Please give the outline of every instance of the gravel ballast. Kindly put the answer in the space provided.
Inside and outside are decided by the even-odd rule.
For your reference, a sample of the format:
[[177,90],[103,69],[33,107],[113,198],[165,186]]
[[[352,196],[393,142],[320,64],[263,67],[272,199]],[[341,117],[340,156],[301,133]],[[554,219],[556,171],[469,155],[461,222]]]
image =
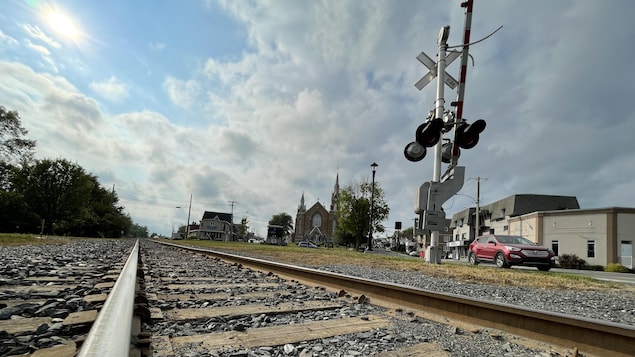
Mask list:
[[[216,259],[142,241],[141,245],[142,259],[147,269],[146,280],[166,276],[175,279],[198,276],[207,277],[221,277],[237,283],[242,283],[266,279],[284,284],[284,291],[272,289],[269,296],[240,299],[233,295],[221,300],[156,301],[155,305],[165,311],[180,308],[220,307],[248,303],[276,304],[286,302],[314,300],[343,302],[343,306],[337,309],[274,315],[263,314],[227,320],[221,319],[204,319],[185,322],[165,321],[146,324],[143,330],[172,337],[258,328],[348,317],[364,319],[369,316],[391,312],[392,327],[353,334],[278,346],[263,346],[251,349],[226,349],[222,351],[203,351],[197,346],[182,346],[174,352],[178,356],[372,356],[387,351],[423,343],[437,344],[447,356],[510,356],[542,357],[568,355],[571,351],[554,350],[547,346],[527,345],[523,340],[500,331],[485,329],[467,330],[422,319],[407,311],[387,311],[349,296],[340,297],[337,293],[300,284],[246,269],[239,265],[226,264]],[[486,285],[432,277],[417,273],[341,264],[334,266],[310,266],[312,268],[426,289],[537,309],[631,325],[635,325],[635,297],[629,292],[555,290]],[[0,248],[0,258],[4,264],[0,270],[0,301],[12,298],[9,287],[19,285],[33,285],[26,278],[30,276],[66,276],[68,266],[93,266],[101,275],[123,260],[134,244],[132,240],[75,240],[63,245],[4,247]],[[23,353],[53,345],[67,343],[73,336],[60,336],[60,321],[67,313],[94,308],[81,300],[84,296],[96,292],[91,287],[96,279],[87,273],[74,290],[64,290],[55,295],[43,296],[35,306],[24,306],[21,311],[13,306],[0,306],[0,316],[16,319],[38,315],[55,317],[53,326],[44,326],[34,333],[10,334],[0,332],[0,356]],[[166,294],[172,293],[157,283],[150,285],[153,293]],[[235,291],[234,295],[252,292],[247,286],[241,291]],[[206,290],[191,293],[216,293],[220,291]]]

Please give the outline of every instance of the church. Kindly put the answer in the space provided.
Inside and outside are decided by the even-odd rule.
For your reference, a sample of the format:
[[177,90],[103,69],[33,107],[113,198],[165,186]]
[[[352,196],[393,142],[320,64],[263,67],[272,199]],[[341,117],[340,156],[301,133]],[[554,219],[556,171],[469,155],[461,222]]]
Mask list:
[[293,238],[293,242],[307,241],[311,241],[315,243],[332,243],[334,238],[336,226],[336,219],[337,203],[339,196],[339,174],[338,172],[333,191],[331,195],[331,202],[328,210],[318,201],[307,210],[305,203],[304,193],[302,193],[295,220],[295,234]]

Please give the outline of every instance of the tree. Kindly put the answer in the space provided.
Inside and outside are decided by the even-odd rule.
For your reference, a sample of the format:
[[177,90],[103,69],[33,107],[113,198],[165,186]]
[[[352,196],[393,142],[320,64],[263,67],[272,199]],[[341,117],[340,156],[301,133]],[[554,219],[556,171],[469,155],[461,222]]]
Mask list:
[[71,230],[81,221],[87,218],[89,212],[86,207],[86,202],[89,202],[94,183],[81,167],[66,160],[60,159],[54,161],[48,160],[37,161],[34,165],[22,167],[16,190],[23,195],[25,201],[32,211],[45,221],[46,232],[58,234],[71,234]]
[[27,211],[33,216],[26,216],[29,226],[26,231],[39,232],[40,222],[44,221],[44,231],[48,234],[58,234],[78,236],[97,236],[114,238],[129,234],[133,228],[132,219],[123,213],[123,207],[117,206],[118,199],[115,192],[107,190],[100,186],[96,177],[88,174],[78,165],[63,159],[53,160],[46,159],[36,161],[31,165],[26,165],[15,171],[14,176],[11,180],[11,193],[19,196]]
[[146,226],[141,226],[137,224],[132,224],[129,231],[127,236],[135,238],[148,238],[148,230]]
[[29,132],[21,126],[21,121],[17,111],[7,111],[4,106],[0,106],[0,162],[14,163],[31,161],[37,141],[29,140],[24,138]]
[[247,236],[248,228],[249,228],[248,223],[249,223],[247,217],[243,217],[239,226],[238,225],[238,230],[237,235],[239,240],[240,239],[244,240]]
[[[364,182],[354,185],[352,184],[341,190],[338,200],[338,207],[336,213],[337,224],[336,229],[336,237],[337,243],[345,245],[354,244],[356,248],[367,238],[370,225],[371,197],[372,183]],[[375,181],[373,200],[373,232],[384,233],[384,228],[382,222],[388,218],[389,212],[389,208],[385,202],[384,193],[379,184]]]
[[283,232],[285,236],[288,236],[293,228],[293,220],[291,216],[288,214],[283,212],[272,216],[272,217],[269,222],[269,225],[278,225],[283,227]]

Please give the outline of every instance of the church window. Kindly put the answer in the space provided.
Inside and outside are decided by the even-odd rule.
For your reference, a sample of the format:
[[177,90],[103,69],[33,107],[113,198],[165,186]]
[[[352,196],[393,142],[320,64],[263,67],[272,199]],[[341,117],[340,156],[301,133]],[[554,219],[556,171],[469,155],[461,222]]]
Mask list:
[[313,215],[312,220],[312,227],[320,227],[322,223],[322,218],[320,214],[318,213],[317,213]]

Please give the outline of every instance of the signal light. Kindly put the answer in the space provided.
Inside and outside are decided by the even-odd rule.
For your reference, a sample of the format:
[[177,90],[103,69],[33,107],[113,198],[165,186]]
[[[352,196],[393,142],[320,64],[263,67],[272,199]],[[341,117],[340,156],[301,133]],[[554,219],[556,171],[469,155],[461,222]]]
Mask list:
[[444,126],[444,121],[440,118],[436,118],[431,120],[420,125],[417,129],[415,138],[417,143],[425,147],[431,147],[437,144],[440,139],[442,134],[441,132]]
[[462,123],[456,128],[455,139],[457,145],[461,148],[466,149],[470,149],[477,145],[479,138],[480,133],[484,131],[486,124],[485,120],[480,119],[471,124]]
[[[453,155],[453,146],[452,142],[447,142],[442,145],[441,154],[442,152],[442,162],[445,163],[451,163]],[[460,150],[457,146],[455,149],[457,152],[456,158],[457,156],[457,159],[460,155]]]
[[405,146],[404,153],[406,159],[412,162],[416,162],[421,160],[425,157],[426,153],[426,148],[420,144],[416,142],[412,142]]

